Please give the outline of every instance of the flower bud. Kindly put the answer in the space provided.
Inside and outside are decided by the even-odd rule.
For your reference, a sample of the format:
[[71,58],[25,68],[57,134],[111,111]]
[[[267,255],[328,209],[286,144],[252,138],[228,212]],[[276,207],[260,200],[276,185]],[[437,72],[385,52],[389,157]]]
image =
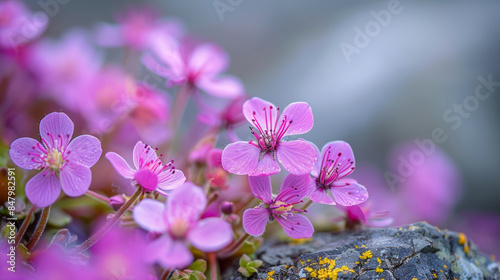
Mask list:
[[233,202],[225,201],[221,203],[220,208],[221,212],[225,214],[226,215],[231,215],[235,210],[235,206]]
[[117,195],[110,197],[110,202],[109,202],[111,207],[116,211],[118,211],[121,206],[126,202],[125,197],[124,199],[123,195]]

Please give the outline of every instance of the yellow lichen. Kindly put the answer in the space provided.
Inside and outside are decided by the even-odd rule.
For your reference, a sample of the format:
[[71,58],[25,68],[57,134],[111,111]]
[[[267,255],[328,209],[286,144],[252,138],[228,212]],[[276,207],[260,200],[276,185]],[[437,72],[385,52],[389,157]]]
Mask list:
[[445,268],[447,268],[447,265],[442,266]]
[[377,267],[376,270],[377,273],[382,273],[383,271],[384,270],[379,267]]
[[270,276],[273,276],[275,272],[274,270],[272,271],[271,271],[267,273],[269,277]]
[[458,242],[460,245],[464,245],[466,243],[467,239],[465,234],[461,233],[458,234],[459,239],[458,237]]
[[369,250],[365,252],[358,258],[365,260],[370,258],[374,256],[373,255],[371,251]]

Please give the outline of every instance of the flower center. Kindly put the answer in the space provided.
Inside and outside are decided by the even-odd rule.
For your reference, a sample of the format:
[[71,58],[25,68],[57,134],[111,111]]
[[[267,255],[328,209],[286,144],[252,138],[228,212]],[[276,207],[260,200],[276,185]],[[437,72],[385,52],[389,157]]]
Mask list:
[[281,123],[279,123],[279,107],[275,108],[273,106],[263,107],[264,114],[264,118],[259,121],[257,117],[256,119],[257,112],[253,111],[254,118],[251,120],[257,130],[256,132],[253,127],[250,127],[252,133],[255,137],[257,142],[256,146],[262,149],[263,152],[271,152],[275,150],[279,142],[286,132],[290,127],[293,121],[288,119],[288,115],[283,115]]
[[47,154],[45,161],[47,165],[47,167],[54,171],[59,170],[60,170],[64,162],[63,158],[62,153],[55,148],[52,148]]
[[278,207],[274,209],[274,211],[281,212],[286,212],[290,211],[293,207],[293,205],[285,203],[285,202],[280,201],[276,201],[273,205],[273,206]]
[[189,228],[189,223],[179,218],[176,218],[170,225],[170,232],[172,235],[174,237],[179,239],[184,238]]
[[348,163],[341,163],[340,160],[342,153],[338,153],[335,159],[330,158],[331,151],[330,150],[331,147],[329,146],[323,157],[320,173],[316,181],[317,186],[326,189],[328,189],[333,182],[352,173],[354,169],[352,159],[348,159],[346,162]]

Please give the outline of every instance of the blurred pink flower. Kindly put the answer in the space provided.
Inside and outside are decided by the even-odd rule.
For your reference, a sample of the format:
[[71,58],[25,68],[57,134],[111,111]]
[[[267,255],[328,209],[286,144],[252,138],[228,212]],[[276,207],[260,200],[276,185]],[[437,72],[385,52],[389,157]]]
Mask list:
[[178,39],[183,33],[183,27],[179,22],[172,20],[161,20],[158,13],[150,7],[129,7],[117,15],[116,20],[117,24],[100,23],[97,27],[96,34],[97,43],[103,46],[112,47],[126,46],[135,49],[143,49],[147,47],[152,36],[171,36]]
[[32,13],[25,5],[22,1],[12,0],[8,0],[0,2],[0,49],[14,49],[40,36],[46,29],[48,22],[48,18],[45,13],[41,12]]
[[39,251],[30,258],[35,271],[29,279],[38,280],[66,280],[68,279],[77,280],[100,279],[93,269],[84,261],[80,255],[76,255],[66,250],[59,246],[52,246],[47,249],[42,251]]
[[229,59],[227,54],[217,45],[210,43],[195,44],[187,40],[177,40],[168,36],[155,36],[151,41],[151,48],[152,54],[147,54],[143,56],[143,63],[149,68],[160,76],[167,78],[167,86],[173,86],[187,83],[194,88],[199,89],[213,96],[224,98],[234,98],[243,94],[244,92],[242,83],[235,77],[227,75],[221,75],[228,67]]
[[36,45],[30,53],[29,66],[40,80],[42,91],[45,95],[51,98],[65,108],[70,110],[77,111],[81,102],[88,99],[88,87],[92,83],[100,68],[102,63],[100,54],[88,43],[88,39],[83,30],[75,29],[65,33],[62,39],[58,41],[53,41],[45,40]]
[[176,169],[173,165],[173,161],[163,165],[160,158],[162,154],[158,157],[154,148],[140,141],[138,141],[133,150],[133,160],[136,170],[132,169],[126,161],[119,155],[113,152],[107,152],[106,157],[120,175],[127,179],[133,179],[142,187],[148,191],[153,191],[155,190],[164,195],[167,195],[167,191],[174,189],[183,184],[186,179],[182,171]]
[[202,107],[201,111],[198,115],[198,120],[202,123],[214,127],[219,127],[229,129],[233,128],[243,122],[245,119],[242,109],[244,103],[249,97],[245,95],[241,95],[229,101],[226,105],[219,109],[215,108],[214,104],[199,104],[199,107]]
[[229,244],[232,240],[232,229],[230,224],[219,218],[213,218],[199,219],[206,208],[207,200],[205,194],[201,188],[191,183],[185,183],[185,184],[171,192],[165,204],[155,200],[149,199],[142,200],[138,205],[134,207],[133,216],[135,221],[144,229],[151,232],[161,233],[161,236],[150,243],[147,249],[146,260],[152,262],[158,262],[163,266],[167,268],[183,268],[190,264],[193,260],[193,256],[189,249],[188,244],[204,252],[212,252],[220,250]]
[[[344,206],[353,206],[362,203],[368,199],[368,193],[365,187],[361,185],[354,180],[349,178],[344,178],[352,173],[355,168],[355,161],[352,149],[348,143],[343,141],[333,141],[328,143],[323,147],[321,152],[316,148],[319,159],[315,164],[311,174],[312,176],[311,181],[312,187],[314,191],[310,194],[310,199],[315,202],[324,204],[333,205],[338,204]],[[330,190],[334,198],[332,199],[327,193]]]
[[91,258],[89,266],[93,268],[100,279],[148,279],[154,271],[151,266],[144,261],[146,242],[145,237],[138,232],[130,231],[119,227],[115,227],[109,232],[98,242],[91,248]]
[[15,164],[22,168],[43,170],[27,182],[25,188],[26,195],[31,202],[40,207],[46,207],[55,202],[60,193],[61,187],[68,196],[81,196],[88,190],[92,177],[90,169],[98,160],[102,153],[100,140],[91,135],[82,135],[71,140],[74,129],[73,123],[66,114],[54,112],[43,118],[40,123],[40,132],[42,143],[34,139],[26,137],[20,138],[14,141],[9,152],[10,157]]
[[[444,223],[451,213],[451,211],[458,201],[461,193],[461,179],[460,174],[455,164],[450,157],[436,146],[431,153],[426,154],[413,142],[400,145],[393,149],[390,156],[390,170],[396,171],[404,166],[408,169],[410,174],[395,173],[402,177],[402,181],[399,187],[395,190],[400,206],[398,211],[394,217],[396,225],[425,220],[434,225],[440,225]],[[416,154],[420,154],[420,161],[415,161],[410,159],[411,155],[414,159]]]
[[297,212],[306,212],[306,210],[294,209],[294,205],[303,202],[302,199],[310,193],[309,174],[299,175],[289,174],[284,180],[281,186],[279,194],[274,199],[272,193],[272,189],[270,176],[249,177],[249,181],[252,192],[254,196],[264,202],[257,207],[245,210],[243,217],[243,228],[249,235],[258,236],[263,234],[268,221],[272,221],[277,220],[284,230],[287,235],[295,239],[312,237],[314,229],[309,219],[301,214],[297,214]]
[[313,126],[314,121],[310,106],[304,102],[298,102],[289,104],[280,116],[280,108],[267,101],[255,97],[245,102],[243,106],[243,112],[248,122],[252,123],[251,132],[255,136],[255,141],[240,141],[227,145],[222,155],[222,166],[229,172],[241,175],[259,176],[276,174],[281,170],[278,160],[289,173],[299,175],[311,172],[318,157],[315,148],[308,142],[301,140],[285,141],[281,139],[286,136],[307,133]]
[[453,230],[461,231],[466,234],[468,238],[478,246],[481,251],[488,254],[492,254],[500,258],[500,216],[498,213],[490,212],[467,212],[459,215],[455,224],[450,227]]

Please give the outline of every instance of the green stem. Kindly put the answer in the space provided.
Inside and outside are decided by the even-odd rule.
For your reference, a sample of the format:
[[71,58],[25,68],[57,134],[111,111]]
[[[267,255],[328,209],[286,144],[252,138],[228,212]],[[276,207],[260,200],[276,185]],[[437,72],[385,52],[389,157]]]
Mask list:
[[28,228],[31,218],[32,214],[33,214],[37,207],[34,205],[32,205],[22,224],[16,237],[14,246],[16,246],[17,247],[25,233],[27,228]]
[[43,208],[42,213],[37,226],[33,235],[27,246],[28,253],[29,252],[33,251],[32,250],[37,244],[45,229],[46,225],[47,224],[50,212],[50,206],[47,207]]
[[138,187],[134,193],[130,198],[115,214],[106,224],[93,235],[78,247],[76,251],[80,253],[84,252],[91,247],[103,237],[104,237],[109,230],[114,226],[121,217],[135,201],[143,191],[142,187]]
[[219,256],[222,258],[226,258],[231,256],[235,254],[241,247],[243,244],[250,236],[248,233],[245,233],[236,241],[225,250],[222,252],[221,252]]
[[105,204],[109,205],[110,201],[110,199],[109,198],[105,196],[90,190],[87,190],[86,195],[95,199]]

